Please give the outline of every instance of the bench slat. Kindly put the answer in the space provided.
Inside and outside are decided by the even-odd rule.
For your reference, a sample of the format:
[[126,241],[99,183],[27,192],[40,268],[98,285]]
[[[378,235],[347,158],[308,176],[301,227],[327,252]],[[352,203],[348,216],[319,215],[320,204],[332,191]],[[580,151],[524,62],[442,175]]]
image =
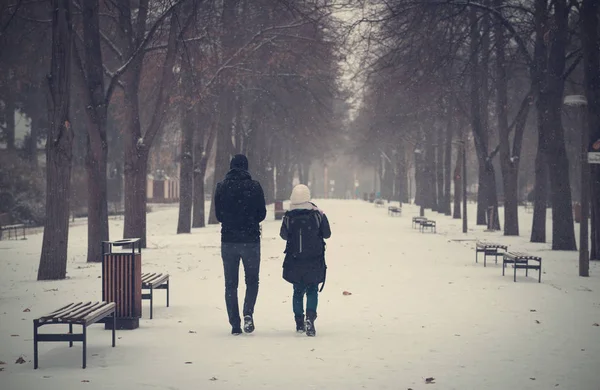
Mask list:
[[541,261],[541,257],[527,254],[526,253],[518,252],[507,252],[504,256],[508,258],[509,259],[518,261],[522,260],[526,260]]
[[103,302],[95,302],[95,303],[87,307],[77,311],[77,312],[70,313],[66,318],[65,316],[65,320],[76,320],[80,319],[85,316],[89,313],[95,310],[100,307],[105,303]]
[[[47,315],[40,317],[40,321],[46,321],[58,318],[71,311],[76,310],[86,304],[86,303],[82,302],[78,302],[80,303],[72,303],[68,305],[61,309],[55,311]],[[92,302],[88,302],[87,304],[89,304]]]
[[142,283],[143,283],[153,278],[156,274],[157,273],[143,273],[142,276]]
[[68,311],[58,316],[53,317],[59,320],[65,320],[70,318],[74,315],[86,310],[90,307],[93,306],[93,302],[87,302],[87,303],[81,306],[75,310]]
[[496,243],[490,242],[480,241],[476,243],[476,247],[479,249],[502,249],[507,250],[508,246],[503,244]]
[[143,281],[143,285],[151,286],[152,287],[163,284],[167,282],[169,278],[169,274],[165,274],[159,273],[161,274],[156,274],[151,278],[147,278]]
[[107,303],[109,302],[101,302],[102,305],[93,311],[89,313],[84,317],[80,320],[87,325],[91,323],[95,323],[99,318],[105,317],[108,313],[115,312],[116,308],[116,304],[113,302]]

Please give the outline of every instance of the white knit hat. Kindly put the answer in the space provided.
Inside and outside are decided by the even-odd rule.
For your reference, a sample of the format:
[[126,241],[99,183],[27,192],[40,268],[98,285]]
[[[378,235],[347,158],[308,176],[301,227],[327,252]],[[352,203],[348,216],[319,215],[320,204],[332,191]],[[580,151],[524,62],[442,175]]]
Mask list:
[[300,204],[305,203],[310,201],[311,199],[310,189],[305,185],[301,184],[299,184],[293,188],[290,200],[292,204]]

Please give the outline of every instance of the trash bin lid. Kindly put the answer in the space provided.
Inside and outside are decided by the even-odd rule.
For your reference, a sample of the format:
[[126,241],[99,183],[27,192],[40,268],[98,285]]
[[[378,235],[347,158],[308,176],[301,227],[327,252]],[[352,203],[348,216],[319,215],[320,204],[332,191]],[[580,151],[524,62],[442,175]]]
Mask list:
[[133,238],[129,239],[125,239],[113,241],[103,241],[103,243],[110,244],[114,246],[123,246],[132,244],[136,243],[140,241],[140,238]]

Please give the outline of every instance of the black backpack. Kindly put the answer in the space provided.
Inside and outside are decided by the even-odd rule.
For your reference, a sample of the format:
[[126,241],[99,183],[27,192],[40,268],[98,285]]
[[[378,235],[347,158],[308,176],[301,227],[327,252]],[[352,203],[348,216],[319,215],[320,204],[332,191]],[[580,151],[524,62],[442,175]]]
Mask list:
[[288,236],[286,251],[287,254],[293,255],[297,258],[308,258],[319,257],[324,255],[325,243],[322,237],[320,229],[322,217],[319,211],[315,210],[304,212],[295,212],[287,215],[285,220]]

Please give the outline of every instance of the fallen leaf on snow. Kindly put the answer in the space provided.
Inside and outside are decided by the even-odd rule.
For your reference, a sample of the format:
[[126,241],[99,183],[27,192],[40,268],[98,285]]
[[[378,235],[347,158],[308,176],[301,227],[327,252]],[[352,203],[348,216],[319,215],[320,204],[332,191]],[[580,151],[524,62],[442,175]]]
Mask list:
[[594,323],[593,326],[600,327],[600,324],[598,323]]
[[6,363],[7,362],[1,361],[0,360],[0,365],[5,365]]
[[19,335],[15,334],[11,334],[11,337],[19,337]]
[[208,380],[212,381],[216,381],[219,380],[215,377],[212,377]]
[[538,324],[542,323],[538,320],[536,320],[534,321]]
[[24,312],[30,312],[30,310],[31,309],[27,308],[22,311]]
[[20,357],[16,360],[15,364],[23,364],[27,362],[22,358],[24,357]]
[[538,311],[534,309],[530,309],[530,312],[536,312]]
[[194,334],[196,334],[198,332],[191,330],[187,333]]
[[186,364],[192,364],[192,362],[190,361],[186,362],[184,363]]
[[0,372],[5,370],[4,369],[3,367],[0,367]]
[[352,293],[348,291],[343,291],[343,295],[346,296],[352,295]]
[[426,385],[427,384],[434,384],[435,382],[435,378],[431,377],[427,378],[425,380]]
[[530,377],[531,378],[529,379],[533,381],[537,379],[534,377]]
[[91,381],[87,380],[82,380],[81,382],[85,383],[89,383]]

